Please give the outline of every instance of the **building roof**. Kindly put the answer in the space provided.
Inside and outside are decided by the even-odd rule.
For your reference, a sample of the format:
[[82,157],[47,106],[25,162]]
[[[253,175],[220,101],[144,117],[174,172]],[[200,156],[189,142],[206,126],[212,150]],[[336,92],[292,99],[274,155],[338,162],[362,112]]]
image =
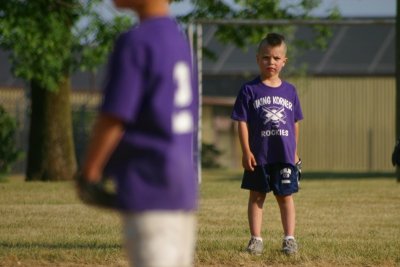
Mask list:
[[[395,71],[395,25],[382,24],[376,25],[342,25],[332,27],[333,36],[328,40],[327,48],[323,50],[317,49],[303,51],[298,57],[288,62],[298,68],[303,64],[307,64],[307,73],[313,75],[394,75]],[[223,45],[213,38],[215,27],[205,27],[203,35],[204,43],[203,45],[215,52],[220,57],[215,61],[206,58],[203,62],[203,68],[204,74],[214,75],[217,74],[239,74],[258,73],[258,68],[255,61],[255,56],[256,46],[249,47],[246,52],[231,45]],[[295,38],[305,40],[313,40],[314,36],[310,28],[306,26],[301,26],[296,29]]]
[[[333,35],[328,42],[327,50],[306,50],[296,58],[289,61],[296,68],[306,64],[308,74],[333,76],[385,75],[390,76],[395,74],[395,24],[377,24],[375,25],[345,25],[333,26]],[[214,61],[207,58],[203,59],[204,94],[214,95],[213,89],[206,89],[210,87],[228,88],[227,83],[239,83],[258,73],[255,57],[256,46],[248,47],[246,51],[239,49],[232,45],[223,45],[214,38],[215,26],[206,25],[203,31],[203,45],[218,54],[218,59]],[[72,83],[74,88],[85,89],[91,89],[100,88],[104,79],[104,66],[101,66],[96,74],[84,73],[73,74]],[[25,84],[11,75],[7,52],[0,51],[0,87],[20,87]],[[294,38],[310,40],[314,38],[309,26],[302,25],[297,28]],[[226,79],[226,75],[232,78]]]

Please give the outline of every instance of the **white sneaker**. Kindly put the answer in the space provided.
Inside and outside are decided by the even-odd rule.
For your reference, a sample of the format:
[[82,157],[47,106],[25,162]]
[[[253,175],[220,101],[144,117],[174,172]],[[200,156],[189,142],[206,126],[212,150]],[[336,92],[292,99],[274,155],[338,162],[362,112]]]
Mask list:
[[282,252],[283,252],[288,255],[289,255],[297,253],[298,249],[298,247],[297,243],[295,239],[284,239],[282,245]]
[[261,255],[263,250],[263,243],[262,241],[252,237],[249,242],[247,248],[247,252],[254,255]]

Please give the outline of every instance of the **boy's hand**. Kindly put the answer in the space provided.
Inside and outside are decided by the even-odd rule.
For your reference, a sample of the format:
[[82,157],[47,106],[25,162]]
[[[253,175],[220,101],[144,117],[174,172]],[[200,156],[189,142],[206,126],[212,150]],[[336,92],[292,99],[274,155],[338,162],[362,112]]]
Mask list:
[[249,152],[248,153],[244,153],[242,157],[242,165],[244,169],[250,171],[254,171],[254,168],[257,164],[254,156],[253,153]]

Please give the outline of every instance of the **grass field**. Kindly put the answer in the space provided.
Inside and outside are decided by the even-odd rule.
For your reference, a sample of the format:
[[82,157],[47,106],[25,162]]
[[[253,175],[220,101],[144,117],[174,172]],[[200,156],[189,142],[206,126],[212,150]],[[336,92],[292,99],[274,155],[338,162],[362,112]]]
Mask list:
[[[268,196],[265,206],[263,234],[266,247],[262,256],[251,256],[243,251],[249,238],[246,210],[247,202],[247,192],[240,189],[240,173],[231,171],[204,171],[201,187],[201,197],[199,215],[199,231],[195,262],[197,266],[372,266],[400,266],[400,185],[393,179],[315,179],[302,181],[301,190],[295,197],[297,212],[297,237],[300,247],[298,255],[290,257],[285,256],[280,253],[282,233],[278,208],[273,197]],[[25,183],[20,177],[11,177],[8,182],[0,183],[0,266],[128,266],[120,245],[120,223],[118,214],[84,206],[77,200],[71,182],[44,183],[38,182]]]

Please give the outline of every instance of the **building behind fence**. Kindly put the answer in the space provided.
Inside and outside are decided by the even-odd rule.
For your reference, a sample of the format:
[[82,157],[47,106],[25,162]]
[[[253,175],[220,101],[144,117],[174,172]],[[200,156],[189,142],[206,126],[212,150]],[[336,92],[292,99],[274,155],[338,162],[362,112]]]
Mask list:
[[[303,161],[304,172],[394,173],[390,158],[395,140],[395,31],[394,20],[366,20],[345,20],[338,23],[325,24],[333,33],[325,50],[309,49],[296,58],[290,58],[287,64],[295,68],[301,68],[306,65],[307,75],[295,77],[285,75],[285,79],[294,84],[297,88],[305,119],[300,124],[299,154]],[[222,45],[211,37],[216,32],[216,25],[205,22],[202,33],[203,45],[212,50],[216,50],[219,56],[217,61],[203,59],[203,86],[204,94],[203,141],[216,144],[220,150],[224,153],[220,159],[226,167],[241,168],[241,152],[235,124],[229,118],[233,103],[241,85],[244,81],[253,79],[258,73],[256,62],[256,46],[250,47],[244,52],[230,45]],[[296,28],[291,39],[314,40],[310,26],[301,25]],[[235,26],[240,27],[240,23]]]
[[[288,64],[296,65],[304,62],[308,64],[308,75],[301,77],[285,77],[288,81],[296,85],[302,106],[305,119],[300,124],[299,154],[303,161],[304,172],[394,173],[394,169],[391,165],[390,159],[395,138],[395,90],[394,63],[394,25],[384,25],[350,26],[333,26],[333,36],[326,51],[309,51],[296,61],[289,60]],[[203,60],[203,84],[202,139],[204,143],[214,145],[222,154],[215,159],[222,167],[241,169],[241,152],[235,123],[229,118],[236,95],[242,83],[257,75],[257,66],[255,62],[255,46],[244,52],[229,45],[225,46],[217,43],[213,37],[215,30],[211,25],[203,31],[204,46],[216,49],[220,56],[216,62],[207,59]],[[71,102],[73,111],[74,134],[77,158],[81,159],[96,110],[101,100],[101,94],[90,86],[85,86],[75,83],[75,87],[92,88],[92,90],[73,90]],[[7,84],[0,89],[0,104],[18,119],[20,131],[18,138],[20,147],[26,152],[29,123],[29,95],[25,89]],[[21,161],[15,168],[16,172],[24,172],[25,162]],[[301,28],[298,34],[303,35]]]
[[[297,85],[305,119],[300,122],[299,154],[303,160],[305,172],[393,172],[394,170],[391,164],[391,155],[395,138],[395,79],[388,77],[316,77],[288,80]],[[236,126],[229,118],[234,99],[220,99],[218,103],[210,99],[206,98],[211,104],[205,104],[203,108],[203,142],[214,143],[224,153],[220,159],[222,165],[237,168],[241,167],[241,152],[238,140]]]
[[[318,78],[304,78],[297,80],[289,80],[297,85],[305,119],[300,124],[299,152],[304,161],[304,171],[327,172],[392,172],[393,168],[390,162],[390,158],[394,142],[395,108],[394,98],[395,94],[395,79],[388,77],[320,77]],[[234,98],[226,98],[222,100],[215,97],[203,97],[202,142],[215,145],[222,153],[217,160],[221,166],[232,168],[241,168],[241,153],[237,134],[236,125],[230,118]],[[71,103],[73,108],[74,135],[78,160],[81,159],[96,110],[101,98],[101,94],[90,91],[81,91],[72,93]],[[26,153],[29,124],[29,101],[24,89],[7,89],[1,88],[0,93],[0,104],[9,112],[18,119],[20,132],[18,138],[19,145]],[[15,171],[23,173],[25,163],[20,161]]]

